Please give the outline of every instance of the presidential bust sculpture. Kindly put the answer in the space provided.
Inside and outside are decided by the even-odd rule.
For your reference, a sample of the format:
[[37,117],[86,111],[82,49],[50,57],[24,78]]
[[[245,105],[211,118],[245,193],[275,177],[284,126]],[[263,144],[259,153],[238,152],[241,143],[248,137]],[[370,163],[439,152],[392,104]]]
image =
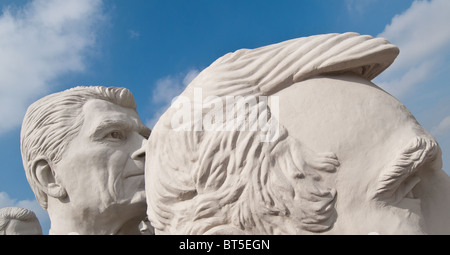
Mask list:
[[[151,133],[140,120],[132,94],[125,88],[78,87],[44,97],[30,106],[23,121],[21,136],[22,159],[28,181],[40,204],[48,211],[51,222],[51,234],[141,234],[139,224],[147,217],[157,234],[367,234],[373,232],[384,234],[450,234],[450,178],[442,169],[441,149],[436,141],[415,119],[406,107],[371,81],[392,64],[400,50],[385,39],[351,33],[319,35],[291,40],[255,49],[242,49],[219,58],[195,78],[161,117]],[[142,232],[154,233],[146,230],[142,224]]]
[[140,234],[139,224],[146,216],[146,206],[144,186],[144,152],[141,148],[151,132],[141,121],[136,111],[136,104],[130,91],[123,88],[108,88],[100,87],[78,87],[44,97],[31,105],[26,112],[21,131],[21,148],[23,163],[28,181],[40,205],[49,212],[51,223],[50,234]]
[[320,35],[296,39],[255,49],[244,49],[228,54],[217,60],[197,76],[158,121],[149,139],[146,154],[146,174],[147,214],[157,234],[367,234],[373,232],[384,234],[450,234],[450,179],[442,169],[441,151],[437,142],[415,119],[406,107],[371,81],[391,64],[399,53],[398,48],[384,39],[352,33]]
[[25,208],[15,207],[6,207],[0,209],[0,235],[42,235],[42,229],[38,219],[34,212],[30,210]]

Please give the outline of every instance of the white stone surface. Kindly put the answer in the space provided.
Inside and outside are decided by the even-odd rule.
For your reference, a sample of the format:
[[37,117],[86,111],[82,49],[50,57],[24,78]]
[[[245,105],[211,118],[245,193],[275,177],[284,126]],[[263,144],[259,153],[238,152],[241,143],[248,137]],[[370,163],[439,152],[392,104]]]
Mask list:
[[366,234],[372,232],[383,234],[450,234],[450,179],[442,169],[441,152],[436,141],[424,128],[420,126],[408,110],[397,100],[369,81],[354,75],[340,75],[338,76],[321,76],[295,84],[277,94],[280,98],[280,121],[291,135],[315,151],[329,150],[335,152],[341,164],[336,173],[322,176],[324,182],[337,190],[336,221],[328,233],[337,234]]
[[[398,55],[399,49],[384,39],[352,33],[321,35],[296,39],[251,50],[245,49],[230,53],[217,60],[197,76],[180,96],[173,106],[160,118],[151,134],[146,151],[146,172],[147,214],[157,234],[309,234],[314,233],[337,234],[446,234],[450,233],[450,180],[442,169],[441,150],[433,137],[420,126],[405,106],[370,81],[388,67]],[[230,130],[227,125],[238,120],[251,120],[252,109],[267,122],[255,130],[250,128],[237,129],[235,124]],[[242,116],[238,109],[237,113],[223,106],[228,99],[239,96],[250,105],[248,112]]]
[[144,152],[140,147],[145,143],[150,131],[144,126],[136,112],[134,100],[130,91],[125,89],[98,87],[78,87],[69,90],[47,96],[31,105],[26,114],[22,128],[21,139],[22,156],[28,180],[40,204],[48,211],[51,222],[50,234],[140,234],[139,224],[145,217],[146,207],[144,185]]
[[[398,48],[384,39],[352,33],[321,35],[295,39],[256,49],[243,49],[221,57],[198,75],[159,120],[147,142],[150,131],[140,120],[132,94],[126,89],[98,87],[79,87],[45,97],[30,106],[24,119],[21,135],[22,156],[27,178],[40,204],[48,211],[51,221],[51,234],[153,234],[158,234],[450,234],[450,178],[442,169],[441,151],[437,142],[415,119],[406,107],[371,81],[391,64],[399,53]],[[151,225],[145,220],[146,212]]]
[[33,211],[24,208],[14,207],[6,207],[0,209],[0,235],[42,235],[42,229],[38,219]]

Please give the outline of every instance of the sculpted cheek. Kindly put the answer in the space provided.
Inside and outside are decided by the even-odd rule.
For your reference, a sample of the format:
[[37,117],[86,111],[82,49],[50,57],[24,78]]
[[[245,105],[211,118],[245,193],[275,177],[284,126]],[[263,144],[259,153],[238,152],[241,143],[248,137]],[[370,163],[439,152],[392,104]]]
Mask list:
[[125,167],[127,163],[127,154],[121,151],[115,151],[111,150],[110,152],[109,159],[106,164],[108,165],[105,168],[109,174],[108,179],[108,190],[111,196],[115,201],[120,199],[123,188],[123,176]]
[[94,147],[95,148],[88,149],[74,156],[72,164],[73,164],[72,169],[76,169],[75,173],[77,176],[76,180],[84,183],[77,183],[83,188],[90,191],[92,195],[97,194],[100,196],[106,190],[107,186],[107,182],[109,174],[107,170],[108,165],[110,164],[108,154],[109,154],[108,150],[99,149]]

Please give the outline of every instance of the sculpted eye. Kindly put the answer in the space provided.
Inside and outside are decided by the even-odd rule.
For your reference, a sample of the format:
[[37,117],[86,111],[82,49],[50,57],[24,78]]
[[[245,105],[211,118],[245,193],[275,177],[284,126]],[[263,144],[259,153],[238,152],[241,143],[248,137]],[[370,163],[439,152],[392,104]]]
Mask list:
[[113,141],[118,141],[123,140],[125,139],[125,135],[120,131],[115,130],[115,131],[110,132],[103,138],[105,139]]

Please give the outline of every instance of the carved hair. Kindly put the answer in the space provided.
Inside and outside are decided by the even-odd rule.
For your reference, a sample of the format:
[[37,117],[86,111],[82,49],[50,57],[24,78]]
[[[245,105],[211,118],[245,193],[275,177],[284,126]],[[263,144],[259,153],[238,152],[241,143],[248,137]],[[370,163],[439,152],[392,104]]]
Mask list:
[[38,157],[45,157],[54,164],[60,161],[66,148],[70,142],[78,133],[83,123],[84,117],[82,111],[83,106],[88,100],[95,99],[105,100],[128,108],[136,109],[136,105],[132,93],[127,89],[123,88],[95,86],[96,87],[88,87],[80,86],[61,92],[49,95],[35,102],[28,108],[23,121],[21,133],[21,150],[23,163],[25,170],[27,179],[40,205],[45,209],[47,208],[47,195],[36,185],[31,173],[34,160]]
[[[311,169],[301,169],[295,163],[295,157],[302,157],[290,149],[296,141],[291,140],[286,131],[282,130],[278,140],[270,143],[260,143],[258,132],[196,132],[190,137],[187,132],[168,131],[172,134],[165,137],[151,136],[148,150],[156,153],[148,155],[147,175],[148,215],[153,226],[163,233],[192,234],[203,234],[212,228],[219,226],[232,226],[246,233],[259,234],[295,234],[303,230],[314,232],[325,231],[331,227],[335,219],[335,211],[333,205],[335,201],[336,191],[323,186],[318,175]],[[288,224],[277,225],[282,217]]]
[[[156,135],[152,135],[148,141],[146,168],[146,189],[148,196],[148,216],[154,227],[163,233],[192,234],[203,234],[216,227],[230,227],[248,234],[297,234],[303,231],[320,232],[328,230],[333,224],[336,218],[334,206],[336,194],[335,190],[324,186],[317,170],[299,162],[303,160],[305,148],[280,125],[279,135],[272,142],[261,142],[260,137],[268,131],[248,131],[180,132],[172,129],[163,117],[155,127]],[[268,122],[274,121],[279,124],[268,108],[261,107],[262,101],[252,107],[269,112],[259,112],[268,118]]]
[[5,231],[10,220],[14,220],[27,221],[37,220],[37,218],[34,212],[28,209],[15,207],[8,207],[0,209],[0,231]]
[[229,53],[218,59],[196,77],[188,87],[203,87],[210,95],[219,96],[245,96],[250,95],[257,96],[264,95],[268,96],[293,84],[316,76],[329,74],[352,73],[368,80],[373,79],[391,65],[399,53],[399,49],[384,38],[374,38],[368,35],[360,35],[356,33],[346,33],[342,34],[329,34],[298,38],[254,49],[241,49],[233,53]]
[[[382,201],[394,198],[395,201],[395,195],[401,185],[408,177],[412,176],[425,166],[433,162],[441,153],[441,149],[436,141],[428,138],[420,137],[415,137],[408,145],[404,147],[396,157],[391,165],[382,171],[379,177],[373,198]],[[406,189],[403,193],[410,191],[413,187],[413,186]],[[403,194],[397,194],[398,198],[403,198]]]

